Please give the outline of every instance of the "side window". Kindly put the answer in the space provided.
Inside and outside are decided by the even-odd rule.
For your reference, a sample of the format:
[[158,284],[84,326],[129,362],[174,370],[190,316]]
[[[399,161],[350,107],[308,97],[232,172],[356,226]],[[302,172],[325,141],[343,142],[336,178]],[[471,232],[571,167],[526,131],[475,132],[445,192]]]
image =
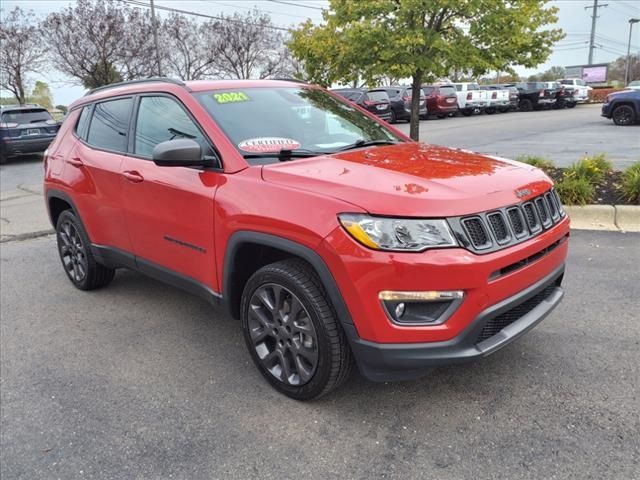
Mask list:
[[162,96],[146,96],[141,98],[137,117],[134,144],[134,153],[151,158],[154,147],[159,143],[177,138],[191,138],[200,144],[204,155],[212,156],[213,152],[208,142],[196,125],[178,102],[170,98]]
[[96,147],[119,152],[126,152],[127,148],[127,133],[132,106],[132,98],[120,99],[102,102],[95,105],[87,136],[87,142],[91,145]]
[[90,113],[91,105],[83,107],[77,122],[75,129],[76,134],[80,139],[86,140],[87,130],[89,122]]

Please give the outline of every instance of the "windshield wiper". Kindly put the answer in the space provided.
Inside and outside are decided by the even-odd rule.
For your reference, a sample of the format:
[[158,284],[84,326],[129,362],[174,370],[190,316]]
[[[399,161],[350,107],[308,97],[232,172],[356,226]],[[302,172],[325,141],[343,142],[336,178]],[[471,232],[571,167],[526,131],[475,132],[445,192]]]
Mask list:
[[280,161],[287,161],[296,158],[306,158],[320,156],[329,153],[329,152],[314,151],[302,149],[282,149],[277,152],[270,152],[252,153],[242,154],[244,159],[276,157]]
[[179,130],[172,128],[168,128],[169,134],[170,132],[173,136],[169,139],[172,140],[177,137],[180,137],[188,139],[196,139],[197,137],[188,133],[183,132]]
[[338,151],[344,151],[362,147],[372,146],[379,145],[395,145],[400,143],[400,142],[389,140],[368,140],[360,139],[352,144],[348,145],[337,150]]

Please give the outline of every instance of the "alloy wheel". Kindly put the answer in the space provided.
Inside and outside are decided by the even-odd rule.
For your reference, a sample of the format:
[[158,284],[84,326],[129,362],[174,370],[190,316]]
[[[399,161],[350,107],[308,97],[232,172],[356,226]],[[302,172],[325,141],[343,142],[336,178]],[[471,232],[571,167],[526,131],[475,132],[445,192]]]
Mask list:
[[80,283],[85,279],[88,269],[88,263],[85,248],[80,235],[76,227],[69,221],[65,221],[61,226],[58,235],[58,242],[60,254],[65,269],[70,278],[76,283]]
[[630,106],[626,105],[621,105],[623,106],[618,107],[614,110],[613,115],[614,122],[618,125],[630,125],[633,121],[633,110]]
[[248,326],[251,342],[262,365],[278,380],[288,385],[301,386],[310,381],[316,371],[318,362],[318,341],[314,325],[308,312],[296,295],[286,288],[277,284],[269,283],[261,286],[252,294],[248,309]]

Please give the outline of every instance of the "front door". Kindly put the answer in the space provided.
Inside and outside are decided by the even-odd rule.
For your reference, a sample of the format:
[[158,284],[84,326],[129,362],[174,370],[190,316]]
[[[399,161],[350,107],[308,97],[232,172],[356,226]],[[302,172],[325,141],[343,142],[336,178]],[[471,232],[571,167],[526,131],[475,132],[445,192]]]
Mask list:
[[126,220],[136,259],[141,269],[154,268],[181,275],[217,291],[217,282],[214,245],[214,203],[215,191],[222,176],[219,171],[184,167],[159,167],[151,159],[153,149],[158,143],[175,138],[192,138],[202,145],[204,154],[213,155],[210,142],[177,99],[166,95],[155,94],[140,96],[133,132],[132,153],[122,161],[123,202]]

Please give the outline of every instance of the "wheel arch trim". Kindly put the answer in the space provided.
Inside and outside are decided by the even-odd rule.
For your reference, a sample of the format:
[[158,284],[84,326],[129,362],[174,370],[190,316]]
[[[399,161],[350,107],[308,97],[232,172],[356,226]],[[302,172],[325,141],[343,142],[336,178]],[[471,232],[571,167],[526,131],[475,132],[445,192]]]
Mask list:
[[230,313],[233,317],[232,293],[233,285],[231,281],[234,271],[234,262],[239,250],[242,246],[250,244],[277,249],[296,257],[300,258],[310,264],[318,276],[334,307],[341,323],[353,326],[352,319],[343,297],[331,272],[320,255],[310,248],[299,243],[274,235],[253,231],[241,230],[232,234],[227,243],[223,266],[223,297]]

